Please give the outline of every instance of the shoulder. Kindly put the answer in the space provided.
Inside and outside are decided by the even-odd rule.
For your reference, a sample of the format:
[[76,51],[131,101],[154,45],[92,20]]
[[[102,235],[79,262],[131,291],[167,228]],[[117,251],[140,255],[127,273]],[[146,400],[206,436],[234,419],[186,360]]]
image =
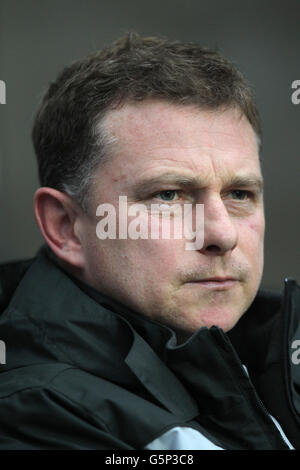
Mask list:
[[33,262],[34,262],[35,258],[23,260],[17,261],[13,261],[1,264],[0,265],[0,313],[6,308],[12,296],[24,275]]
[[[57,363],[41,363],[6,371],[1,373],[0,388],[0,419],[2,430],[0,438],[0,449],[96,449],[100,450],[113,449],[133,449],[130,445],[120,439],[112,433],[109,424],[109,420],[104,411],[104,395],[108,398],[114,387],[104,380],[67,364]],[[106,392],[102,387],[106,383]]]
[[83,370],[66,363],[55,362],[51,363],[44,363],[20,367],[8,370],[2,370],[0,384],[0,400],[11,399],[15,396],[26,395],[32,394],[36,396],[45,393],[54,397],[55,395],[60,396],[82,408],[83,407],[94,409],[96,401],[99,401],[107,396],[113,396],[113,392],[115,388],[120,389],[120,387],[114,385],[110,382]]

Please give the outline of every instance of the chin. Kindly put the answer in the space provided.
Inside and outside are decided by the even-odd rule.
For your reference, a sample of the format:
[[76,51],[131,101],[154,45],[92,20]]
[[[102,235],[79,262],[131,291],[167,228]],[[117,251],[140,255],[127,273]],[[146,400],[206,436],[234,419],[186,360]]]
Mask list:
[[209,328],[213,326],[216,326],[223,330],[225,333],[231,330],[237,323],[241,317],[243,313],[237,312],[222,310],[224,311],[216,310],[211,310],[204,313],[198,321],[196,321],[192,328],[194,332],[198,330],[202,327],[206,327]]

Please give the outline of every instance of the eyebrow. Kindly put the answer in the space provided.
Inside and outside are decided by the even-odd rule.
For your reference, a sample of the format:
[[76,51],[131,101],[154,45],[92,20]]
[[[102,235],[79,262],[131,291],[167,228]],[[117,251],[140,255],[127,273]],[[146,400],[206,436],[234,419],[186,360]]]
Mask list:
[[[207,184],[199,178],[194,176],[185,175],[170,172],[143,179],[137,182],[132,188],[134,194],[138,197],[142,197],[148,194],[149,192],[154,191],[156,186],[171,184],[192,189],[203,189]],[[249,173],[251,174],[239,175],[234,175],[227,180],[224,185],[226,189],[233,187],[245,188],[248,187],[254,188],[260,192],[263,190],[263,178],[257,174]]]
[[240,187],[238,188],[247,187],[255,188],[259,191],[263,191],[263,185],[264,185],[262,176],[259,176],[254,174],[250,174],[248,175],[238,175],[234,176],[231,178],[229,180],[226,184],[227,187]]

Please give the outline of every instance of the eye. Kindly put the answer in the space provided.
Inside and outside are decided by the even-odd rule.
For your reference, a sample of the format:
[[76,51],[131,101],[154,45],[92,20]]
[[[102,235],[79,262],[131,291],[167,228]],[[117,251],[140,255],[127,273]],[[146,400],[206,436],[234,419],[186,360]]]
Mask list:
[[178,191],[176,190],[166,190],[158,193],[157,196],[161,198],[162,200],[168,202],[173,201],[177,199],[178,199]]
[[238,200],[245,200],[249,198],[250,196],[250,195],[249,191],[243,190],[234,190],[230,192],[232,193],[231,194],[233,198],[233,199]]

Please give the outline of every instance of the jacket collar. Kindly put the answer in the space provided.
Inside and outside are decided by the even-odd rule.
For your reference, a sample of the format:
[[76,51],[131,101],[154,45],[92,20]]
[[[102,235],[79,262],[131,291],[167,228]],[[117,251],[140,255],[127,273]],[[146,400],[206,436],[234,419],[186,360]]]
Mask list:
[[95,290],[77,281],[68,275],[51,260],[44,248],[39,251],[37,258],[28,269],[17,288],[5,313],[0,317],[1,337],[7,344],[7,363],[0,371],[44,361],[56,361],[67,363],[118,384],[134,392],[158,402],[181,419],[190,420],[198,414],[198,408],[196,402],[160,357],[159,352],[163,350],[163,344],[173,336],[172,330],[147,320],[143,321],[134,313],[102,295]]
[[[245,378],[241,363],[229,339],[230,338],[243,362],[252,367],[262,367],[269,359],[266,345],[258,348],[258,343],[265,344],[270,335],[270,328],[279,316],[273,314],[280,306],[280,297],[271,298],[261,293],[233,330],[227,336],[218,328],[201,328],[185,344],[177,346],[174,332],[170,328],[137,314],[68,275],[56,265],[49,249],[42,248],[20,283],[9,306],[7,315],[2,319],[1,336],[6,336],[8,364],[4,367],[10,368],[31,364],[44,360],[66,362],[140,393],[149,394],[162,405],[177,416],[189,420],[197,415],[202,402],[207,405],[210,396],[222,385],[221,395],[227,397],[227,405],[239,399],[239,390],[233,385],[232,370],[242,382]],[[256,345],[255,354],[253,346],[249,352],[249,338]],[[197,400],[189,393],[190,389],[197,390]],[[18,351],[8,346],[18,343]],[[12,326],[18,321],[18,331]],[[30,351],[27,346],[30,337]],[[232,369],[228,372],[228,363]]]

